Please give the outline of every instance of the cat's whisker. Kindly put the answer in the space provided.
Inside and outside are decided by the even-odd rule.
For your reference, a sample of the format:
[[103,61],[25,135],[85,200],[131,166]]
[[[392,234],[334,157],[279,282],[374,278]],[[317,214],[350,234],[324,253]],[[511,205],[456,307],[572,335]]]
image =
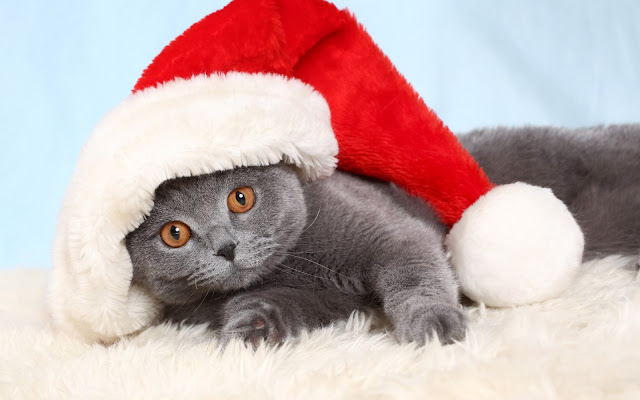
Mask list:
[[315,223],[319,216],[321,211],[321,207],[320,207],[315,217],[311,223],[301,232],[301,236],[304,233]]
[[349,279],[349,277],[337,271],[317,262],[313,260],[303,257],[286,252],[284,255],[304,260],[320,267],[330,272],[343,277]]
[[206,291],[208,292],[202,297],[202,299],[198,305],[192,312],[192,314],[196,314],[195,313],[200,307],[204,302],[209,295],[210,293],[210,291]]
[[[293,268],[288,268],[289,270],[285,269],[280,266],[274,266],[274,269],[278,271],[293,277],[297,277],[300,276],[295,273],[288,271]],[[311,281],[307,281],[309,282],[305,284],[294,284],[288,283],[289,286],[292,287],[300,288],[315,287],[315,283]],[[298,272],[297,270],[294,271]]]
[[304,251],[296,251],[294,252],[288,251],[285,253],[278,253],[282,255],[295,254],[306,254],[310,255],[319,254],[324,254],[324,252],[322,251],[317,251],[308,250]]
[[315,279],[320,279],[325,280],[331,282],[331,280],[325,277],[308,273],[304,271],[299,270],[295,268],[281,263],[282,264],[279,264],[280,267],[284,267],[297,273],[304,275],[306,275]]
[[196,280],[200,278],[206,278],[206,275],[210,272],[208,268],[198,268],[197,270],[193,272],[188,275],[188,279],[192,280]]
[[277,265],[274,265],[273,268],[274,270],[279,271],[291,276],[295,276],[296,275],[284,269]]

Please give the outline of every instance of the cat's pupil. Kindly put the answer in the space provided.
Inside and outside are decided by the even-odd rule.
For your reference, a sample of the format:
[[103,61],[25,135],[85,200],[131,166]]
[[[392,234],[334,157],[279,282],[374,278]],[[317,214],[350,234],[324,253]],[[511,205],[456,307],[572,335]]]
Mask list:
[[180,238],[180,229],[174,225],[172,225],[170,229],[170,233],[171,235],[175,240],[179,240]]
[[235,196],[238,203],[242,205],[243,206],[245,206],[246,202],[246,198],[244,194],[242,192],[238,191],[237,191]]

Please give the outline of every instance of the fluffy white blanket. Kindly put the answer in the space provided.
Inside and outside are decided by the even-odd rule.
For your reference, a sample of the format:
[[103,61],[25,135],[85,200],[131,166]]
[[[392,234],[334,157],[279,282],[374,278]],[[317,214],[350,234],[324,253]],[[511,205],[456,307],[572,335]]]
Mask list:
[[108,347],[83,343],[52,330],[46,310],[46,270],[0,270],[0,399],[104,398],[267,399],[385,399],[442,398],[465,399],[586,399],[591,398],[640,399],[640,280],[634,260],[611,257],[585,264],[575,285],[560,298],[536,305],[507,309],[469,308],[470,326],[465,342],[447,346],[432,343],[423,348],[398,345],[370,315],[356,314],[349,320],[309,334],[278,349],[260,347],[255,353],[236,342],[221,351],[216,341],[203,327],[158,326]]

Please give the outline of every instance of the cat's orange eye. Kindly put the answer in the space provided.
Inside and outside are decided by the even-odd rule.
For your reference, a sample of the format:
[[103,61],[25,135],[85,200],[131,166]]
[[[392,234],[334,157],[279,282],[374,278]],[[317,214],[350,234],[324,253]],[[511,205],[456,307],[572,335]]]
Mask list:
[[191,232],[189,227],[184,223],[180,221],[173,221],[164,225],[160,233],[161,238],[164,243],[171,247],[175,248],[184,246],[188,242],[190,238]]
[[253,189],[247,186],[234,189],[227,197],[227,203],[228,207],[232,212],[237,213],[243,213],[249,211],[253,206],[255,201],[255,197]]

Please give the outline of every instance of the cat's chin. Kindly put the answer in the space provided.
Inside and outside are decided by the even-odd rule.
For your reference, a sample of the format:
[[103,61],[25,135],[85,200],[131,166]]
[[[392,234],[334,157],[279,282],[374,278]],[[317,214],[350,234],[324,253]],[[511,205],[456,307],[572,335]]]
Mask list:
[[250,265],[246,266],[239,260],[234,263],[229,263],[223,276],[218,275],[207,282],[203,282],[203,284],[210,292],[226,292],[233,290],[244,289],[260,281],[262,277],[269,273],[270,270],[261,265],[257,266]]
[[237,258],[234,262],[230,263],[226,266],[226,272],[224,277],[219,277],[215,279],[211,280],[211,285],[216,286],[210,290],[213,290],[222,292],[232,290],[245,289],[260,281],[265,276],[274,271],[281,262],[285,259],[284,255],[271,253],[267,258],[255,256],[244,258]]
[[231,274],[223,278],[212,279],[210,282],[204,281],[198,283],[197,288],[192,284],[187,292],[177,287],[175,291],[171,291],[166,289],[159,293],[158,301],[168,306],[179,306],[186,305],[201,301],[204,296],[220,293],[228,293],[228,292],[247,288],[260,281],[264,274],[260,274],[252,270],[236,270]]
[[240,271],[237,271],[228,277],[213,283],[208,289],[212,292],[217,292],[222,293],[247,288],[260,281],[263,274],[259,274],[254,271],[248,270],[244,270]]

